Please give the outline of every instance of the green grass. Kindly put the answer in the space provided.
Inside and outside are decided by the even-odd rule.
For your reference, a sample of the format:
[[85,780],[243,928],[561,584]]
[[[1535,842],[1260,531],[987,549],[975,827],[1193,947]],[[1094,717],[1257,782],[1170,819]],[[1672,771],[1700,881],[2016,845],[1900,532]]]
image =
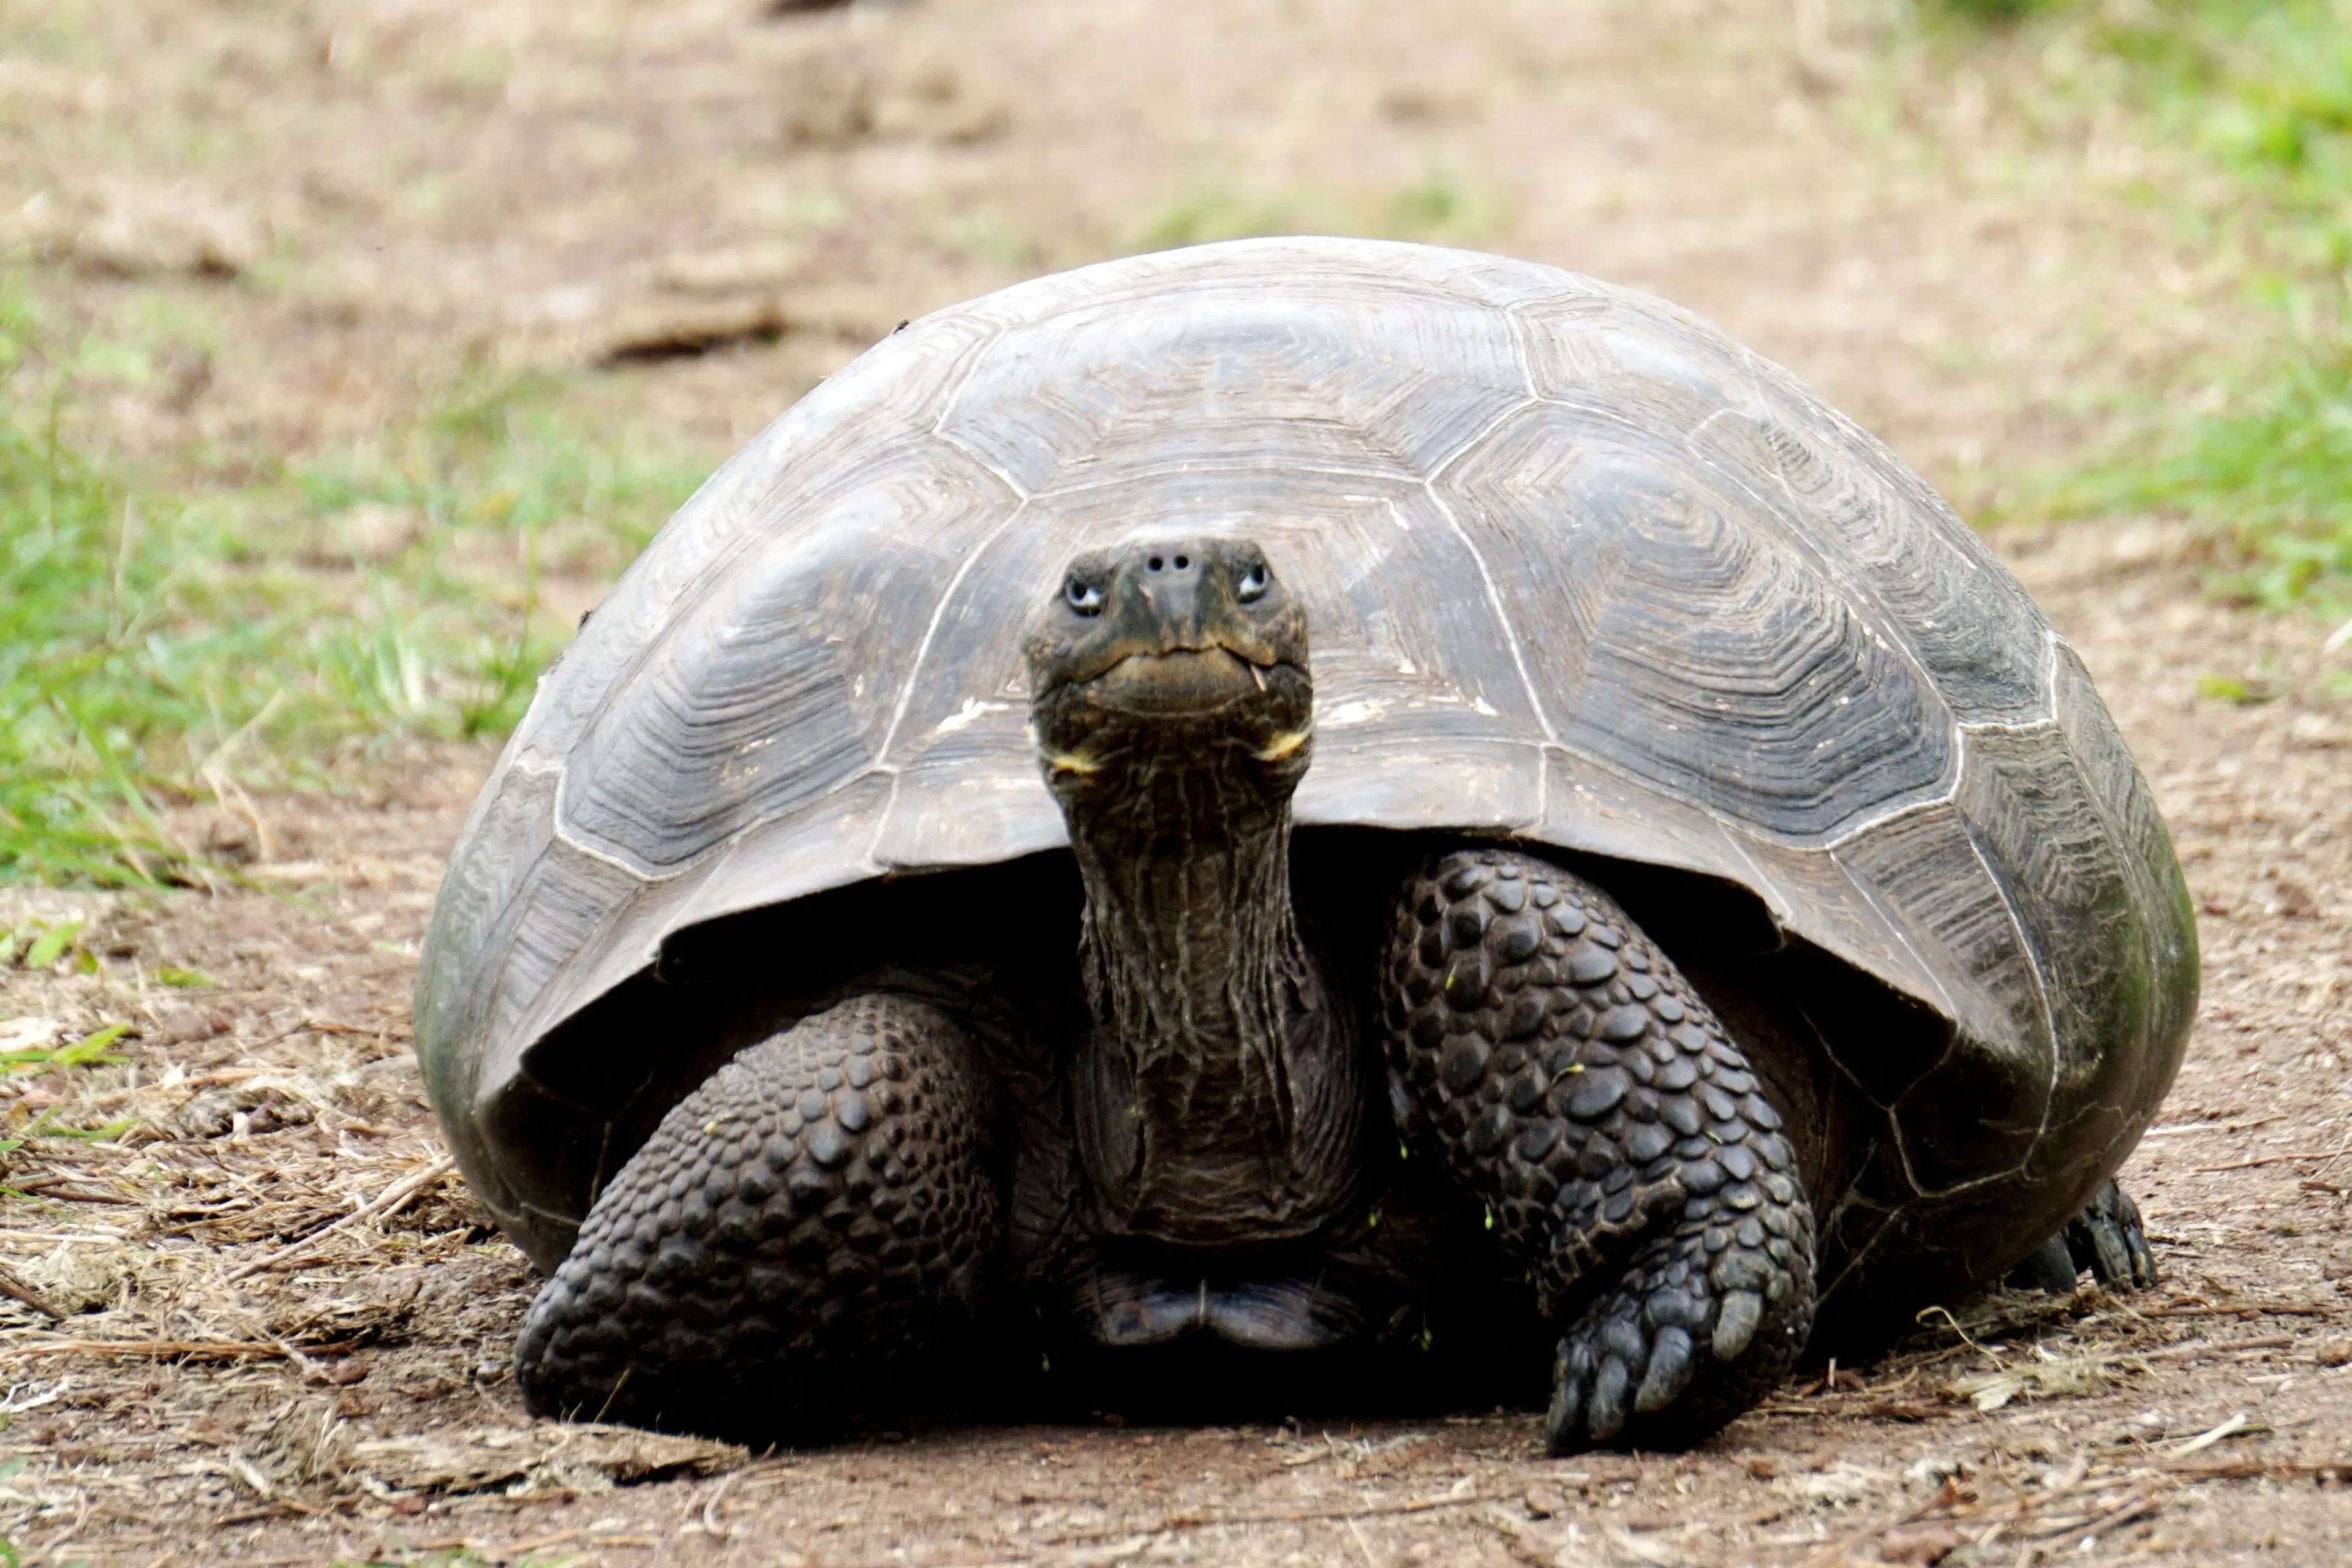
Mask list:
[[1419,179],[1392,192],[1388,199],[1382,233],[1387,237],[1437,242],[1468,243],[1502,227],[1495,198],[1486,191],[1465,183],[1443,168],[1432,167]]
[[2124,111],[2151,145],[2188,150],[2214,179],[2170,182],[2144,195],[2172,210],[2216,263],[2237,273],[2270,323],[2251,341],[2195,368],[2207,389],[2195,398],[2155,398],[2121,449],[2095,458],[2038,499],[2037,508],[2061,516],[2151,511],[2196,521],[2222,542],[2224,589],[2248,602],[2341,614],[2352,607],[2352,5],[2344,0],[2136,0],[2131,4],[1963,4],[1944,0],[1946,11],[2031,16],[2027,34],[2067,111]]
[[99,1065],[119,1065],[130,1059],[110,1048],[129,1033],[130,1026],[117,1023],[101,1029],[71,1045],[51,1047],[23,1047],[0,1051],[0,1075],[16,1076]]
[[1303,233],[1332,232],[1322,203],[1293,194],[1272,196],[1244,196],[1223,187],[1210,187],[1189,195],[1175,202],[1147,224],[1137,239],[1137,248],[1146,251],[1166,249],[1223,240]]
[[[131,1025],[113,1023],[65,1046],[0,1048],[0,1081],[121,1065],[131,1058],[116,1048],[131,1032]],[[0,1196],[20,1198],[29,1195],[18,1184],[15,1158],[29,1142],[68,1141],[87,1143],[114,1140],[139,1124],[135,1117],[92,1128],[73,1128],[56,1121],[54,1110],[43,1110],[26,1125],[0,1140]]]
[[947,225],[947,238],[953,247],[1008,271],[1028,273],[1040,269],[1043,256],[1037,244],[1001,214],[983,207],[960,216]]
[[17,927],[0,928],[0,970],[18,963],[29,970],[48,969],[71,952],[78,957],[85,956],[76,944],[84,921],[76,919],[53,925],[33,921]]
[[1305,234],[1391,238],[1470,245],[1498,227],[1497,203],[1486,191],[1470,186],[1443,169],[1432,168],[1419,179],[1391,190],[1341,194],[1300,187],[1249,195],[1223,186],[1204,186],[1170,205],[1142,227],[1135,248],[1149,251],[1235,238]]
[[169,826],[167,807],[267,788],[323,784],[334,752],[403,736],[499,734],[519,719],[540,668],[567,631],[542,606],[539,587],[550,570],[608,579],[699,479],[702,463],[585,422],[555,381],[456,387],[438,410],[363,447],[289,464],[247,483],[152,482],[70,439],[79,401],[121,355],[102,344],[72,344],[18,292],[0,292],[0,881],[130,885],[202,878],[201,853]]
[[2340,342],[2315,344],[2245,368],[2221,411],[2175,421],[2137,451],[2091,467],[2052,491],[2053,508],[2077,516],[2152,511],[2193,518],[2218,530],[2230,543],[2222,585],[2236,598],[2279,610],[2305,605],[2331,615],[2352,612],[2352,355]]
[[[292,468],[275,494],[243,504],[285,522],[323,521],[342,544],[365,598],[361,613],[320,644],[318,670],[326,691],[347,713],[383,729],[499,735],[520,719],[541,668],[571,627],[548,625],[539,607],[539,580],[549,570],[609,580],[706,475],[709,466],[621,433],[584,432],[565,417],[555,380],[521,380],[475,389],[382,445]],[[382,560],[369,561],[335,528],[339,521],[389,514],[411,521],[408,539]]]

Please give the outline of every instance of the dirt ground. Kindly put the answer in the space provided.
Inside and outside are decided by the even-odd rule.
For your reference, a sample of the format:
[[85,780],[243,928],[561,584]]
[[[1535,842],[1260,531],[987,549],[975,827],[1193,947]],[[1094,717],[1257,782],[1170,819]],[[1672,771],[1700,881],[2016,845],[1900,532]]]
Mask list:
[[[408,994],[433,890],[488,753],[433,751],[369,763],[340,795],[262,800],[250,890],[141,897],[0,890],[0,927],[80,916],[87,964],[0,969],[0,1047],[42,1045],[126,1023],[121,1063],[0,1083],[5,1132],[76,1128],[8,1152],[0,1245],[0,1533],[28,1563],[656,1563],[956,1565],[1032,1563],[2029,1564],[2041,1561],[2332,1563],[2352,1558],[2352,702],[2326,695],[2352,656],[2319,626],[2239,615],[2205,598],[2179,532],[2130,524],[2002,536],[1998,543],[2092,668],[2168,814],[2203,914],[2205,998],[2188,1067],[2124,1179],[2146,1208],[2165,1281],[2152,1295],[1965,1302],[1880,1364],[1812,1372],[1693,1455],[1543,1459],[1534,1415],[1143,1430],[1124,1424],[920,1430],[822,1452],[774,1456],[528,1419],[505,1369],[532,1278],[449,1173],[408,1053]],[[1569,264],[1676,298],[1796,368],[1965,500],[2083,435],[2088,395],[2131,386],[2228,326],[2220,290],[2161,221],[2116,194],[2163,150],[2025,138],[2005,108],[2035,89],[2026,63],[1996,51],[1965,68],[1887,58],[1886,16],[1858,5],[1461,0],[1439,13],[1370,0],[1038,0],[1018,8],[954,0],[765,17],[751,5],[321,0],[313,5],[0,4],[0,205],[43,285],[171,352],[103,411],[107,438],[131,447],[288,453],[366,433],[465,358],[597,368],[590,390],[635,417],[722,449],[900,318],[1040,268],[1234,226],[1347,226],[1454,239]],[[2216,677],[2270,700],[2241,706],[2199,694]]]

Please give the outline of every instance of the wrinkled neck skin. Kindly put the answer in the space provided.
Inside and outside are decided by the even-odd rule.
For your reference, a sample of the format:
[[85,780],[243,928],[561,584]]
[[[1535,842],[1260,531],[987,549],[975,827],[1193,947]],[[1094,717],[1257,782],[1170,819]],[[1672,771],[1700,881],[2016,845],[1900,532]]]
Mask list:
[[1086,891],[1079,963],[1093,1022],[1072,1074],[1079,1148],[1105,1233],[1224,1248],[1307,1235],[1354,1195],[1364,1083],[1346,1020],[1332,1006],[1297,930],[1289,889],[1290,792],[1297,773],[1270,788],[1265,768],[1226,735],[1187,735],[1180,721],[1160,721],[1136,747],[1114,750],[1093,777],[1058,781]]

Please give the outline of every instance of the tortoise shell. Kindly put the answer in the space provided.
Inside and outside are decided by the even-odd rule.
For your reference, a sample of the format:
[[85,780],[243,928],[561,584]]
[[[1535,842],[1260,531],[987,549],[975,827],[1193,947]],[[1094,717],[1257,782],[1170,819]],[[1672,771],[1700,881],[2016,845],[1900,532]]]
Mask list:
[[[1106,263],[1020,285],[908,324],[804,398],[720,470],[656,536],[546,679],[470,816],[432,918],[417,992],[415,1041],[434,1104],[474,1190],[544,1267],[560,1258],[596,1184],[709,1064],[665,1074],[661,1037],[598,1045],[591,1022],[713,922],[908,873],[1006,864],[1066,845],[1028,734],[1021,633],[1074,552],[1142,530],[1255,537],[1308,609],[1318,689],[1316,758],[1295,803],[1302,842],[1326,826],[1450,831],[1685,872],[1752,894],[1778,942],[1825,954],[1925,1026],[1845,1032],[1827,1093],[1846,1104],[1822,1225],[1824,1300],[1873,1254],[1922,1279],[1941,1236],[1994,1230],[2019,1254],[2063,1220],[2137,1140],[2177,1068],[2194,1005],[2198,962],[2186,884],[2149,792],[2080,662],[1997,559],[1928,485],[1792,376],[1672,305],[1559,269],[1462,251],[1353,239],[1230,242]],[[2047,1199],[2011,1214],[2020,1173]]]

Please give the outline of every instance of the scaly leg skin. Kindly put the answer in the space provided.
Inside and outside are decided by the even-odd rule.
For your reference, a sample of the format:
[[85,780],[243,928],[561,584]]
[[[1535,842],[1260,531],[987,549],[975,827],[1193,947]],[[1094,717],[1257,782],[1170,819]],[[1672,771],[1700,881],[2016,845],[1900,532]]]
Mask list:
[[2075,1289],[2082,1268],[2071,1253],[2064,1230],[2047,1240],[2011,1268],[2002,1282],[2011,1289],[2041,1291],[2053,1295],[2068,1295]]
[[570,1256],[539,1292],[519,1338],[515,1369],[528,1404],[538,1414],[753,1438],[825,1436],[854,1408],[866,1406],[973,1317],[999,1230],[1000,1196],[984,1158],[992,1096],[976,1048],[957,1022],[930,1005],[892,994],[857,996],[741,1052],[675,1108],[593,1204]]
[[1480,848],[1433,858],[1407,880],[1383,969],[1390,1060],[1454,1178],[1486,1202],[1500,1241],[1531,1268],[1544,1311],[1562,1327],[1548,1436],[1555,1455],[1597,1447],[1679,1447],[1698,1441],[1750,1406],[1785,1375],[1807,1339],[1812,1313],[1814,1226],[1778,1114],[1721,1024],[1668,962],[1601,889],[1552,864],[1517,852]]

